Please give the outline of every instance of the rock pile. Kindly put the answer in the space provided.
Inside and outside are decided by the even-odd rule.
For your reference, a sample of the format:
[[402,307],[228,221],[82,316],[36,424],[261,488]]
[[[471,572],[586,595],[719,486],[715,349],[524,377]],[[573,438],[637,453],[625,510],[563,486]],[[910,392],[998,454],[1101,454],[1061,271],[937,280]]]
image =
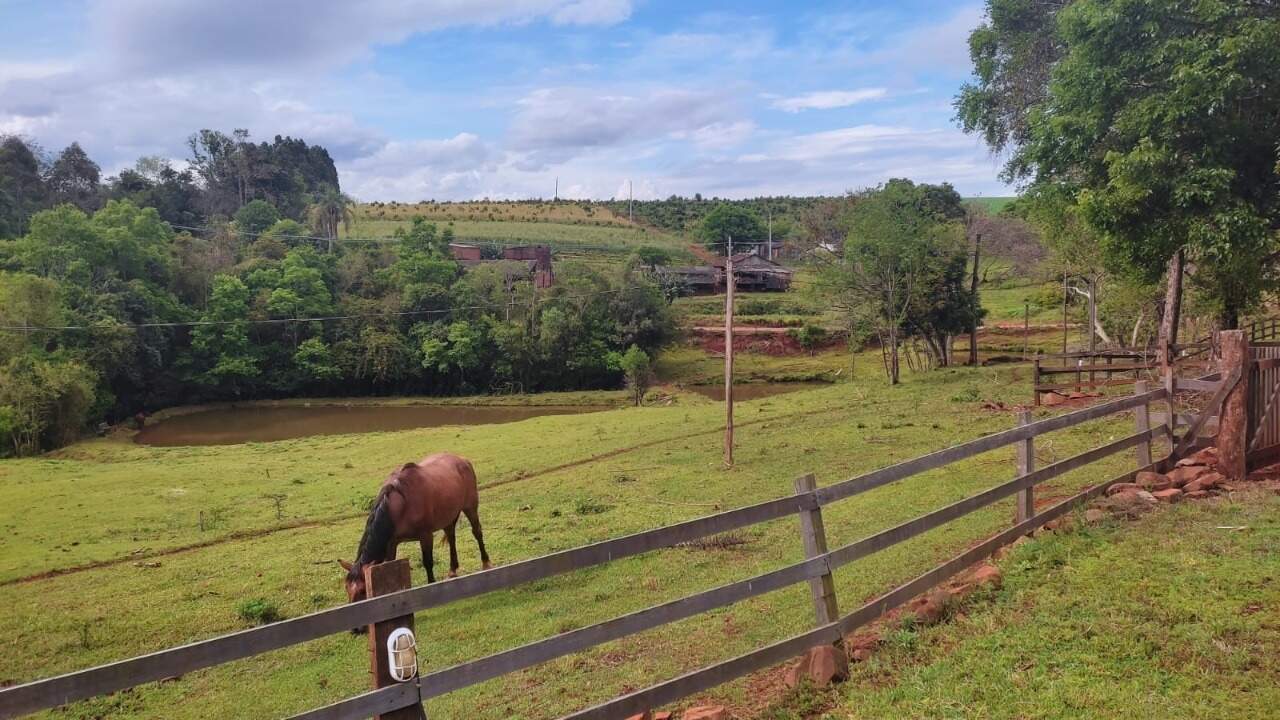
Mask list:
[[1177,462],[1174,468],[1167,473],[1145,471],[1137,474],[1133,483],[1117,483],[1107,489],[1107,498],[1098,504],[1100,508],[1125,517],[1134,517],[1160,503],[1175,503],[1185,499],[1203,499],[1231,489],[1222,475],[1215,470],[1218,462],[1217,448],[1209,447]]

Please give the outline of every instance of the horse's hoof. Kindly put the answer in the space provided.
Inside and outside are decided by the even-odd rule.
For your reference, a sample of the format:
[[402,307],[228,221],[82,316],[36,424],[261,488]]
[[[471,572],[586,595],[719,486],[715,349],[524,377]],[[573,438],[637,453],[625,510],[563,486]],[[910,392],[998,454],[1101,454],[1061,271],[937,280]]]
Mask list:
[[457,573],[454,571],[450,571],[447,576],[449,579],[453,579],[457,577]]
[[484,562],[483,565],[483,570],[488,570],[492,569],[492,564],[489,562]]

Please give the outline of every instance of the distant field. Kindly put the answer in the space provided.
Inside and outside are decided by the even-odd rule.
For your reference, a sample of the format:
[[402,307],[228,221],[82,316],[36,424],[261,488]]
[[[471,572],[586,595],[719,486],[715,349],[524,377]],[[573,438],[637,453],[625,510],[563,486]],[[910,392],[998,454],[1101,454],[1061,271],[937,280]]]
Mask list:
[[1015,195],[1005,197],[977,197],[965,198],[963,202],[970,205],[979,206],[985,209],[990,213],[994,214],[999,212],[1010,203],[1017,199]]
[[[513,243],[540,243],[572,249],[576,246],[589,246],[588,250],[607,253],[625,253],[642,246],[655,246],[683,252],[687,251],[688,241],[676,235],[644,227],[561,223],[555,222],[464,220],[454,220],[431,218],[440,228],[451,227],[459,240],[476,242],[487,241],[502,244]],[[388,237],[398,228],[407,226],[410,220],[358,219],[344,235],[354,238]]]
[[438,221],[455,220],[518,222],[542,222],[637,227],[624,217],[620,217],[602,205],[570,201],[547,201],[505,202],[476,201],[466,202],[378,203],[359,204],[356,211],[357,220],[408,220],[416,216]]

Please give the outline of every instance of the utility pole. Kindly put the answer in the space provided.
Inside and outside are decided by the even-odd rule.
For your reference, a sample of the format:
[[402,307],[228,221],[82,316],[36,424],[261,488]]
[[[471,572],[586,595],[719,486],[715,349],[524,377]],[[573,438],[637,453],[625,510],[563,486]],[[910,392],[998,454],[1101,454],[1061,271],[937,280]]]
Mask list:
[[558,202],[558,175],[555,179],[555,190],[553,198],[553,202]]
[[[1063,311],[1062,315],[1063,335],[1063,354],[1065,355],[1068,350],[1068,311],[1067,309],[1069,296],[1068,281],[1068,277],[1065,273],[1063,276]],[[1067,362],[1064,357],[1064,364]]]
[[772,214],[771,207],[767,209],[768,217],[768,234],[767,257],[772,262]]
[[726,409],[726,424],[724,442],[724,463],[726,467],[733,467],[734,426],[733,421],[733,325],[735,280],[734,276],[732,239],[730,235],[727,242],[726,271],[725,336],[724,398]]
[[979,232],[975,238],[974,261],[971,286],[971,315],[969,361],[970,367],[976,367],[978,363],[978,301],[977,297],[979,280],[980,247],[982,236]]

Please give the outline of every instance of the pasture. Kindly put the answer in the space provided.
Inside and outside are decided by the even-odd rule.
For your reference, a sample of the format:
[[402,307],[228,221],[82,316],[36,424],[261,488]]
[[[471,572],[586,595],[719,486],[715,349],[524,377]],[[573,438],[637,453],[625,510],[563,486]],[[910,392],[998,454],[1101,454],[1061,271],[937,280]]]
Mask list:
[[[490,552],[500,564],[787,494],[795,476],[812,470],[821,485],[1013,425],[1011,413],[981,410],[981,400],[1019,401],[1025,393],[1025,368],[959,369],[909,376],[903,387],[886,388],[873,359],[865,355],[839,385],[739,404],[737,467],[726,471],[720,464],[721,405],[682,394],[665,406],[618,409],[590,415],[546,417],[514,424],[311,438],[274,443],[198,448],[147,448],[112,438],[83,442],[47,457],[0,463],[0,526],[5,534],[0,599],[9,610],[0,622],[4,643],[0,679],[15,683],[246,627],[239,606],[260,598],[287,618],[344,601],[336,558],[351,559],[364,521],[362,509],[390,468],[433,451],[450,450],[473,459],[480,475],[482,516]],[[794,522],[779,521],[707,543],[661,551],[441,608],[418,616],[424,666],[440,668],[797,561],[802,551]],[[801,631],[811,619],[807,589],[797,586],[446,696],[427,707],[442,717],[547,718]],[[364,638],[335,637],[78,705],[59,717],[226,717],[286,715],[363,689],[368,654]],[[833,543],[848,542],[1012,477],[1012,450],[999,451],[870,492],[831,508],[826,524]],[[1011,499],[836,573],[838,592],[849,604],[887,589],[1010,522]],[[1118,420],[1061,431],[1039,445],[1043,463],[1130,433],[1131,424]],[[1040,497],[1056,498],[1130,467],[1128,454],[1051,482]],[[756,707],[749,678],[714,690],[715,697],[742,710]],[[478,569],[477,551],[466,535],[459,540],[463,572]],[[418,583],[426,580],[415,553],[406,546]],[[93,563],[108,563],[61,575],[37,576]]]

